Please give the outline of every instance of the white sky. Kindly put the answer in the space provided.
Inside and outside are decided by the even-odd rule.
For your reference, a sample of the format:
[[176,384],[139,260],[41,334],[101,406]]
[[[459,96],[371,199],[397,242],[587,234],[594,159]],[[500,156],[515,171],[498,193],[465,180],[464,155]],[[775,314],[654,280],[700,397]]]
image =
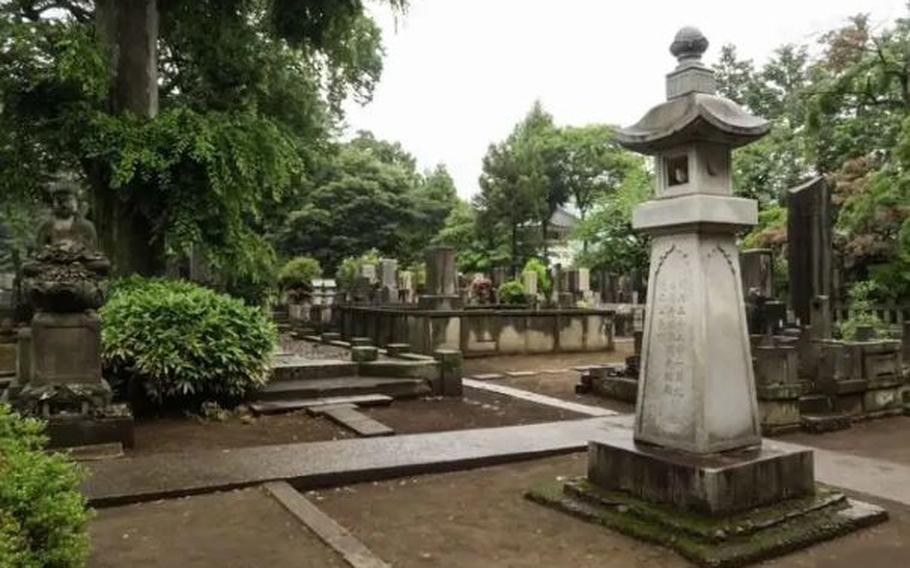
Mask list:
[[482,158],[489,144],[504,139],[538,97],[559,124],[609,123],[627,125],[636,121],[648,108],[664,99],[664,75],[676,64],[667,49],[676,31],[685,24],[698,26],[712,43],[704,61],[713,64],[723,43],[736,43],[740,56],[763,61],[784,43],[814,43],[820,34],[838,26],[850,15],[867,11],[876,25],[884,25],[906,13],[905,0],[682,0],[412,0],[408,13],[396,21],[383,6],[373,10],[384,30],[385,70],[370,105],[348,105],[348,130],[368,129],[381,138],[400,141],[418,160],[421,169],[445,162],[454,178],[460,195],[467,198],[477,191]]

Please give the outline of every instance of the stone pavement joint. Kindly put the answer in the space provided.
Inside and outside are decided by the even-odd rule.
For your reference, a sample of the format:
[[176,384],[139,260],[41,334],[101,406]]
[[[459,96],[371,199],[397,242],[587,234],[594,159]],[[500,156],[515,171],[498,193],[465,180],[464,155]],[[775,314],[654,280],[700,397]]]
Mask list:
[[507,396],[589,416],[598,417],[608,417],[619,416],[618,412],[599,407],[566,401],[561,399],[503,385],[485,383],[470,379],[463,379],[463,386]]
[[262,485],[265,492],[275,499],[289,512],[293,515],[305,526],[320,538],[323,542],[334,550],[353,568],[390,568],[390,565],[383,561],[368,549],[365,545],[286,482],[272,482]]

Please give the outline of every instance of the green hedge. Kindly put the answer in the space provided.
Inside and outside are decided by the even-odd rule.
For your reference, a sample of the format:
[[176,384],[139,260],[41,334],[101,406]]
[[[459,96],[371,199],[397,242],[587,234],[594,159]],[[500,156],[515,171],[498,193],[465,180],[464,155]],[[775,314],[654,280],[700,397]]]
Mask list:
[[147,393],[154,402],[209,399],[224,400],[236,399],[264,385],[268,378],[269,357],[277,340],[276,328],[260,309],[248,306],[239,300],[188,282],[131,277],[116,284],[100,313],[102,320],[102,353],[105,367],[112,375],[122,377],[133,376],[142,379]]
[[282,268],[279,273],[278,278],[279,285],[282,290],[287,290],[302,287],[308,287],[312,285],[312,280],[322,277],[322,269],[319,261],[311,257],[301,256],[289,260]]
[[527,301],[525,290],[521,282],[512,280],[504,283],[499,287],[497,297],[499,304],[516,305],[525,304]]
[[86,529],[89,516],[85,500],[77,489],[82,475],[77,467],[61,454],[48,454],[43,451],[46,440],[43,431],[44,424],[37,420],[20,418],[7,404],[0,404],[0,567],[39,568],[46,567],[67,568],[84,566],[88,556],[88,540]]

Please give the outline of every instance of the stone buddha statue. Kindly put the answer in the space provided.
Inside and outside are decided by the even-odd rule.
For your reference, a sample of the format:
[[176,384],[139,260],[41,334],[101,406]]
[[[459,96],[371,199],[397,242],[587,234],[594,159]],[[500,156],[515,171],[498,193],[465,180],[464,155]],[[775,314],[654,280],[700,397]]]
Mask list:
[[104,281],[110,270],[110,263],[98,249],[96,232],[93,224],[79,213],[77,200],[78,186],[75,181],[58,177],[48,187],[52,200],[52,217],[40,225],[37,233],[35,254],[22,266],[25,292],[30,304],[39,311],[62,313],[96,309],[103,303]]
[[39,229],[36,243],[39,249],[49,245],[62,244],[81,244],[86,250],[93,251],[97,250],[97,235],[93,224],[82,216],[79,212],[77,197],[78,187],[76,183],[69,180],[59,179],[49,184],[49,190],[52,201],[52,218],[44,222]]

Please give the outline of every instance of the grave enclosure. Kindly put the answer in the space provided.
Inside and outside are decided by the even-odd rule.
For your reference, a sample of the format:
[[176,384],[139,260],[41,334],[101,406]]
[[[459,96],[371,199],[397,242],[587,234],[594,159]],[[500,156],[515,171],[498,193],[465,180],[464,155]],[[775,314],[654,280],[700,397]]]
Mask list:
[[[613,314],[612,310],[573,307],[535,309],[530,307],[494,305],[465,305],[456,285],[454,248],[438,247],[427,251],[428,280],[427,293],[420,296],[416,304],[393,304],[359,305],[355,303],[336,305],[339,329],[344,337],[368,337],[381,346],[397,343],[409,344],[415,352],[429,354],[438,349],[458,349],[467,357],[495,355],[606,351],[613,349]],[[572,288],[580,292],[581,288],[576,284]]]

